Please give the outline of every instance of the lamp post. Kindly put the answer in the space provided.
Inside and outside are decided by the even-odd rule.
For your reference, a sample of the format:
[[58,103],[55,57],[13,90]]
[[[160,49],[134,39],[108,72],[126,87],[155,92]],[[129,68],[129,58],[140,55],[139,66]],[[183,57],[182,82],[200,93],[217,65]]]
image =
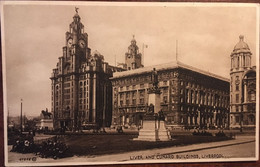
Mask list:
[[104,97],[103,110],[103,116],[102,120],[103,118],[102,125],[103,132],[105,132],[105,117],[106,103],[106,80],[104,83]]
[[243,120],[243,111],[241,109],[240,118],[240,132],[243,132],[243,126],[242,128]]

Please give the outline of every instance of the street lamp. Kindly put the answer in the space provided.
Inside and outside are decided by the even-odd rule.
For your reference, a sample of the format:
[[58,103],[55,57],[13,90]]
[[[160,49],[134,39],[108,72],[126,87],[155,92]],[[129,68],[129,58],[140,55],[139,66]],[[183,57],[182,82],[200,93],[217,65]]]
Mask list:
[[243,132],[243,126],[242,128],[243,120],[243,111],[241,109],[240,118],[240,132]]
[[104,85],[104,97],[103,110],[103,118],[101,119],[103,119],[102,123],[102,127],[104,134],[106,132],[105,129],[105,115],[106,111],[105,113],[106,107],[106,99],[107,101],[106,96],[106,89],[107,85],[105,80]]

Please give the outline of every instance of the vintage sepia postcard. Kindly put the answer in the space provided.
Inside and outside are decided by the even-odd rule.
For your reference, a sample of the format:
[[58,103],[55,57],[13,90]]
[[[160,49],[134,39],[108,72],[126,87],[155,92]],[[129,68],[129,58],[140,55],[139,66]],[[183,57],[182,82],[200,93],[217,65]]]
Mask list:
[[259,159],[259,4],[201,3],[118,2],[27,2],[1,1],[1,27],[4,97],[5,166],[39,166],[116,164],[202,162],[255,161]]

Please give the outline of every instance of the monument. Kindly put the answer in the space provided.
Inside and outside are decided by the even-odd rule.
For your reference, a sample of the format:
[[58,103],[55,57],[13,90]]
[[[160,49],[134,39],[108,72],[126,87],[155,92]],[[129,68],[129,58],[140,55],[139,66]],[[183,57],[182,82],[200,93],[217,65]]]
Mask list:
[[164,116],[163,112],[160,108],[160,95],[161,93],[158,87],[158,74],[155,68],[154,67],[151,77],[152,86],[149,90],[148,93],[148,102],[149,106],[143,118],[143,127],[144,128],[140,129],[138,138],[133,139],[135,140],[148,141],[167,141],[171,139],[170,134],[169,136],[168,132],[165,127]]

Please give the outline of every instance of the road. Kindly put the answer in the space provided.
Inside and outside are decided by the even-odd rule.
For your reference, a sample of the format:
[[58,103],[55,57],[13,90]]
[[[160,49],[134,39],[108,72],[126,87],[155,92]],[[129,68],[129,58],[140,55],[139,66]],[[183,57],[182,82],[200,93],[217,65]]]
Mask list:
[[[145,150],[141,151],[129,152],[119,154],[115,154],[95,156],[77,156],[60,159],[55,160],[50,158],[45,159],[34,155],[35,154],[25,154],[10,152],[8,152],[9,163],[21,163],[25,165],[28,163],[39,163],[47,165],[51,163],[69,163],[74,164],[75,162],[79,162],[83,164],[87,162],[88,164],[110,162],[128,163],[147,162],[154,162],[156,161],[165,162],[192,161],[198,161],[205,160],[203,161],[214,160],[220,160],[220,158],[225,160],[229,160],[229,158],[244,158],[255,157],[255,144],[254,137],[240,137],[236,139],[229,141],[225,141],[209,143],[204,143],[185,146],[172,147],[160,149]],[[10,145],[8,149],[9,150],[11,149]]]

